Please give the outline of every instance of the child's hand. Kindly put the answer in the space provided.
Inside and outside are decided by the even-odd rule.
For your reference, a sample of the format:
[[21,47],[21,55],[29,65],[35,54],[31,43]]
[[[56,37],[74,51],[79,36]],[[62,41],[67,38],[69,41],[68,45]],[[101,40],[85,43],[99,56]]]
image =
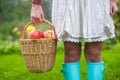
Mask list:
[[31,13],[31,21],[34,25],[35,24],[41,23],[44,18],[44,14],[42,8],[40,4],[32,4]]
[[110,0],[110,15],[113,16],[117,11],[118,13],[118,8],[115,0]]

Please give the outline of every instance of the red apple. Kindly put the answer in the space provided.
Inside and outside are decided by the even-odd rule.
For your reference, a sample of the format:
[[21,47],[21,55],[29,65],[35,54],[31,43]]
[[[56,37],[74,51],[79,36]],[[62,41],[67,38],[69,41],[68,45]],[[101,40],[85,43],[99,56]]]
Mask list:
[[39,30],[32,30],[31,32],[30,30],[29,37],[31,39],[39,39],[43,37],[43,33]]
[[43,35],[44,38],[52,38],[53,34],[53,31],[52,30],[48,30],[44,32]]

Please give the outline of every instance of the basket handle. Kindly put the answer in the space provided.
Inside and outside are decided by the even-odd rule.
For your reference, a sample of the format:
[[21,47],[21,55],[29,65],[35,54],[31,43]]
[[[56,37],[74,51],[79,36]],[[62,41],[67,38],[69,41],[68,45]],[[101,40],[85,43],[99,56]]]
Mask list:
[[[43,19],[42,23],[45,23],[51,26],[52,30],[54,34],[53,35],[53,39],[57,39],[57,37],[54,25],[52,23],[45,19]],[[31,20],[24,28],[23,30],[21,39],[24,39],[24,35],[26,30],[29,26],[30,25],[32,24]]]

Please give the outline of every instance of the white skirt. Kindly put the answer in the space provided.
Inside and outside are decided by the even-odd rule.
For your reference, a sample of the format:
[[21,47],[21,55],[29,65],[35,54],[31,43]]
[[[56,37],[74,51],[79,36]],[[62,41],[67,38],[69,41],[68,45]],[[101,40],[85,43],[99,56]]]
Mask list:
[[77,42],[81,42],[83,41],[88,42],[92,42],[103,41],[108,39],[113,38],[115,37],[115,33],[113,21],[110,15],[110,0],[53,0],[52,15],[52,22],[55,26],[56,31],[58,39],[59,40],[66,41]]

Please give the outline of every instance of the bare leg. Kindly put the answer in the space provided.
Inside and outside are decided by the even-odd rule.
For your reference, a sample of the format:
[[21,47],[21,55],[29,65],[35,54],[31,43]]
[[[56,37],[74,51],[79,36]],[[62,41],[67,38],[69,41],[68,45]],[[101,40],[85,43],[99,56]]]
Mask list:
[[65,51],[64,49],[65,53],[64,63],[75,62],[76,62],[80,61],[81,51],[81,43],[76,43],[65,41],[64,43],[64,47]]
[[86,60],[89,62],[98,62],[102,61],[102,57],[101,54],[102,50],[103,42],[92,42],[88,43],[85,43],[85,49],[84,49]]

